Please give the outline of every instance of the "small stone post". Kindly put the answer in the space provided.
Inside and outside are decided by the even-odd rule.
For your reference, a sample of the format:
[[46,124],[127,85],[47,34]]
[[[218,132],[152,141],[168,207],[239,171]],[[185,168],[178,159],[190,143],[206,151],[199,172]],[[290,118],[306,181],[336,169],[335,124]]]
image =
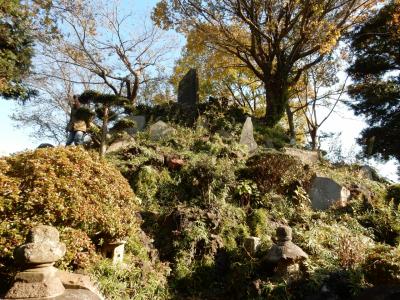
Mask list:
[[26,267],[23,272],[19,272],[15,277],[13,285],[7,293],[5,299],[49,298],[58,296],[63,294],[65,289],[61,281],[57,276],[57,269],[53,267],[55,262],[64,256],[66,249],[65,245],[59,242],[59,234],[56,228],[50,226],[40,225],[31,230],[24,244],[15,249],[14,254],[16,262]]
[[260,238],[251,236],[244,239],[244,247],[249,254],[252,255],[256,254],[260,246]]

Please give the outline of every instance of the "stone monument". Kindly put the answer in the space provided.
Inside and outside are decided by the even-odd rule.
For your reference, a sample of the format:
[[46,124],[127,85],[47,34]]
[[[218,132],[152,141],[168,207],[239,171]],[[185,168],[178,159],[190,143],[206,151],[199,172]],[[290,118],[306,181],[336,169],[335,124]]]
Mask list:
[[133,135],[137,134],[136,133],[144,131],[146,124],[146,117],[143,115],[135,115],[137,116],[132,116],[128,118],[135,123],[134,127],[129,128],[126,130],[128,134]]
[[252,122],[251,117],[247,117],[242,129],[240,141],[240,144],[247,145],[250,154],[254,153],[257,150],[258,146],[254,138],[253,130],[253,126]]
[[244,247],[249,254],[252,255],[256,254],[260,246],[261,241],[260,238],[251,236],[244,239]]
[[190,108],[195,108],[197,105],[199,101],[199,96],[198,91],[199,87],[199,83],[196,69],[190,69],[189,71],[183,78],[180,82],[178,88],[178,103],[182,105],[183,106]]

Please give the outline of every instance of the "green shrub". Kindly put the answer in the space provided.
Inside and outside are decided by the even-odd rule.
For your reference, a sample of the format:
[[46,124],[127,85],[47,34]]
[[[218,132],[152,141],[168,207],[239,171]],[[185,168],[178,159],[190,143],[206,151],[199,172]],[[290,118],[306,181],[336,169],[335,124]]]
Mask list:
[[374,285],[387,284],[400,284],[400,248],[392,248],[386,245],[381,244],[377,246],[370,251],[369,252],[366,258],[365,263],[362,268],[368,281],[369,282]]
[[169,185],[173,185],[173,181],[167,169],[157,170],[151,166],[143,166],[137,174],[136,178],[134,181],[133,187],[136,195],[140,198],[142,203],[142,207],[146,209],[155,209],[159,205],[161,201],[160,197],[158,197],[160,193],[166,193]]
[[123,237],[139,226],[134,211],[138,210],[136,199],[128,183],[116,168],[100,158],[94,153],[89,153],[78,147],[68,148],[55,148],[39,149],[0,159],[0,211],[2,217],[0,221],[0,268],[13,268],[12,253],[15,247],[23,243],[27,233],[30,228],[40,223],[57,227],[61,233],[62,241],[67,244],[67,253],[59,265],[63,267],[86,267],[95,257],[93,239]]
[[273,128],[270,128],[263,125],[265,124],[260,124],[259,122],[255,122],[255,138],[258,144],[261,145],[272,144],[275,148],[279,149],[284,147],[284,146],[290,142],[290,139],[286,133],[284,128],[279,125],[278,125]]
[[223,194],[228,190],[232,188],[235,182],[235,168],[233,160],[226,158],[217,159],[216,157],[201,153],[192,157],[192,159],[186,163],[180,172],[180,175],[181,182],[179,186],[181,192],[182,200],[186,200],[189,201],[193,199],[198,199],[200,205],[211,204],[217,200],[221,200]]
[[143,262],[135,259],[135,257],[127,255],[123,265],[114,266],[110,260],[104,259],[95,265],[90,271],[95,278],[103,295],[108,299],[131,299],[140,300],[155,299],[170,299],[167,283],[167,276],[170,270],[166,265],[159,262],[153,265],[147,262]]
[[294,157],[286,154],[274,151],[262,153],[249,159],[247,163],[247,168],[243,172],[245,177],[250,179],[256,182],[260,191],[262,194],[274,191],[280,194],[287,194],[294,191],[299,186],[307,188],[315,174],[310,167],[305,165],[300,161]]

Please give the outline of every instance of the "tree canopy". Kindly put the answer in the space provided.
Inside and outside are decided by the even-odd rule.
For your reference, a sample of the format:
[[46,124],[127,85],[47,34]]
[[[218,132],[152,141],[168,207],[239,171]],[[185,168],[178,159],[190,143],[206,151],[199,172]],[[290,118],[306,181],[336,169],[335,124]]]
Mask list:
[[34,91],[28,87],[24,80],[30,73],[32,64],[31,62],[34,52],[34,44],[35,40],[42,39],[51,34],[56,33],[54,18],[51,13],[51,9],[54,1],[50,0],[35,0],[23,2],[19,0],[0,0],[0,95],[7,98],[20,98],[25,99],[29,97]]
[[356,114],[365,115],[369,127],[363,130],[359,142],[363,145],[364,154],[379,156],[385,159],[393,157],[400,161],[400,72],[400,1],[394,0],[382,8],[377,15],[355,31],[352,40],[351,47],[354,53],[354,61],[348,71],[355,82],[349,89],[349,94],[355,100],[351,105]]
[[27,75],[31,66],[31,60],[33,53],[33,41],[29,29],[29,22],[26,18],[26,15],[21,5],[19,0],[3,1],[0,1],[0,95],[7,97],[12,97],[19,96],[25,93],[25,89],[22,83],[23,77]]
[[153,12],[153,20],[160,26],[164,28],[174,28],[184,33],[190,32],[193,28],[204,33],[205,41],[208,45],[238,58],[242,65],[250,69],[264,84],[267,107],[265,119],[267,125],[273,126],[281,119],[287,106],[289,89],[295,85],[304,71],[317,64],[335,47],[340,37],[354,25],[364,20],[377,1],[371,0],[342,0],[338,1],[324,0],[309,0],[305,1],[291,0],[285,1],[275,0],[269,1],[247,0],[207,0],[203,1],[183,0],[160,0]]

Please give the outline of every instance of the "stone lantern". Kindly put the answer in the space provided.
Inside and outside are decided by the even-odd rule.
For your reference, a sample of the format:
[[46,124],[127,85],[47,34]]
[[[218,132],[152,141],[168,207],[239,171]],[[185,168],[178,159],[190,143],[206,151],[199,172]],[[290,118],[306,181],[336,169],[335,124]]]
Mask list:
[[123,263],[124,251],[124,247],[126,243],[126,241],[122,240],[115,240],[113,241],[105,242],[102,248],[102,254],[104,257],[112,259],[113,264]]
[[38,298],[55,297],[64,293],[65,289],[60,279],[56,276],[57,270],[53,266],[56,261],[63,257],[66,251],[66,246],[59,242],[59,233],[54,227],[41,225],[34,228],[29,232],[26,243],[15,249],[14,254],[16,262],[26,267],[25,271],[17,273],[13,285],[6,295],[5,299],[32,298]]
[[87,276],[60,271],[53,266],[55,262],[63,257],[66,251],[66,247],[63,243],[59,242],[59,233],[56,228],[50,226],[40,225],[30,230],[25,243],[14,250],[14,257],[17,263],[23,267],[23,271],[18,273],[15,277],[12,285],[4,297],[4,299],[35,299],[40,300],[44,299],[65,300],[102,300],[103,298]]
[[308,255],[299,247],[292,242],[292,229],[287,226],[279,226],[276,231],[277,239],[277,243],[271,247],[266,256],[265,259],[266,262],[269,267],[273,268],[275,275],[283,277],[291,277],[295,276],[300,273],[299,264],[308,258]]

